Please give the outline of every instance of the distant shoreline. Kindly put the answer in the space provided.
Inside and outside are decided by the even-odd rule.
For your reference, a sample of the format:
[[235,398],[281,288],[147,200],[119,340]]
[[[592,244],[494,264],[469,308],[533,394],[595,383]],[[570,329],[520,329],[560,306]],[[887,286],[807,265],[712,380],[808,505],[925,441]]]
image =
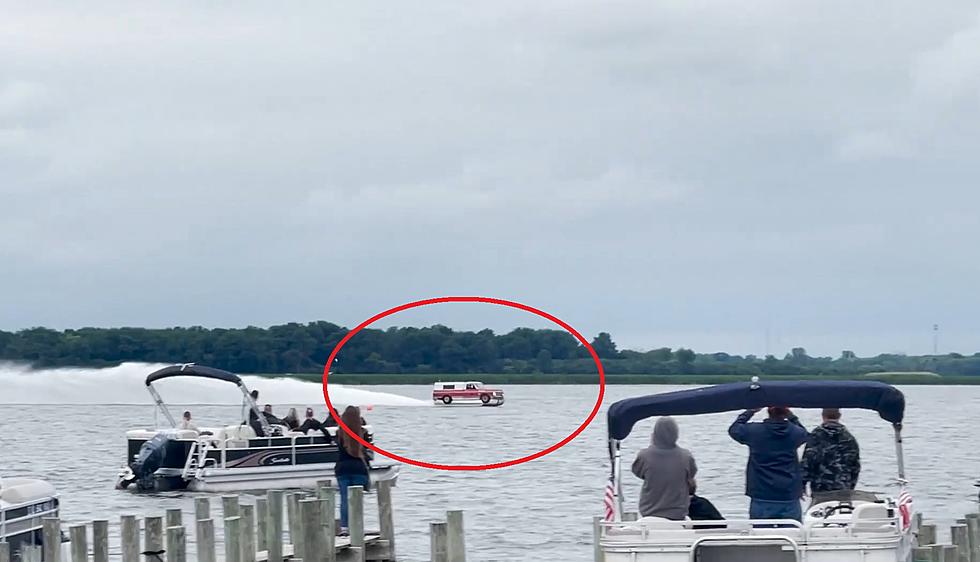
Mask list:
[[[598,375],[568,374],[331,374],[328,381],[339,384],[362,385],[430,385],[438,381],[461,381],[474,380],[488,384],[569,385],[598,384]],[[783,376],[777,375],[762,377],[763,380],[873,380],[895,385],[925,385],[938,386],[961,385],[980,385],[980,376],[938,376],[915,374],[889,374],[876,376]],[[705,385],[732,382],[747,382],[750,377],[727,375],[665,375],[605,374],[606,385]],[[315,382],[322,382],[322,374],[252,374],[258,376],[273,378],[290,378]]]

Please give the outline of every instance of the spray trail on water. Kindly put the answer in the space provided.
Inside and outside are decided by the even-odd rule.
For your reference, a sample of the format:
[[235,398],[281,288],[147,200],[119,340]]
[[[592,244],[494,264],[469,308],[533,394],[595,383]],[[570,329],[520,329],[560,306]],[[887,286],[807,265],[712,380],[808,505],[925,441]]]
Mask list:
[[[125,363],[118,366],[100,369],[88,368],[63,368],[32,370],[22,365],[0,364],[0,404],[145,404],[153,403],[145,387],[146,374],[167,365]],[[241,404],[241,393],[232,385],[224,382],[192,377],[178,379],[168,379],[155,384],[166,402],[176,404]],[[242,379],[250,389],[259,389],[262,403],[323,405],[322,384],[287,378],[273,378],[243,375]],[[396,406],[429,406],[429,402],[400,395],[330,384],[331,401],[337,404]]]

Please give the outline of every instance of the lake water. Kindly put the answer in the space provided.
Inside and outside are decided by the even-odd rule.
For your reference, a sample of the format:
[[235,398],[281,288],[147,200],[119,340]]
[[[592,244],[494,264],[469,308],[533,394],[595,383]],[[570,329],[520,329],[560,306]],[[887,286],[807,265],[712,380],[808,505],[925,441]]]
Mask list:
[[[591,519],[602,511],[602,493],[608,473],[604,415],[607,405],[622,398],[669,391],[678,386],[609,386],[599,415],[580,437],[554,453],[516,467],[479,472],[443,471],[404,466],[393,496],[399,560],[428,560],[428,523],[444,519],[445,510],[464,509],[468,560],[592,560]],[[119,514],[161,515],[165,508],[179,507],[192,514],[194,496],[177,494],[146,496],[113,489],[115,478],[124,458],[125,429],[154,425],[154,412],[141,381],[149,368],[129,365],[113,370],[44,371],[30,374],[0,369],[0,476],[37,475],[58,487],[67,524],[110,518],[116,535]],[[505,387],[507,403],[500,408],[430,406],[430,386],[364,387],[337,391],[346,399],[374,406],[364,415],[375,428],[377,444],[397,454],[437,463],[483,464],[525,456],[563,439],[582,422],[596,401],[596,386],[514,386]],[[974,483],[978,476],[976,428],[980,427],[980,387],[906,387],[907,407],[905,442],[907,470],[917,508],[943,527],[977,507]],[[742,494],[746,449],[726,437],[734,413],[681,418],[681,444],[693,451],[699,466],[699,490],[729,516],[747,516],[747,500]],[[847,411],[843,420],[861,443],[863,490],[894,491],[895,454],[891,427],[873,412]],[[192,410],[199,425],[232,423],[240,418],[237,390],[174,380],[157,385],[165,399],[175,396],[173,411]],[[319,385],[289,380],[248,378],[249,387],[258,387],[280,415],[289,407],[314,406],[321,416],[325,409]],[[635,509],[639,483],[627,470],[637,451],[647,445],[654,420],[646,420],[623,442],[624,490],[628,509]],[[799,411],[806,426],[818,424],[819,411]],[[370,508],[368,527],[377,526]]]

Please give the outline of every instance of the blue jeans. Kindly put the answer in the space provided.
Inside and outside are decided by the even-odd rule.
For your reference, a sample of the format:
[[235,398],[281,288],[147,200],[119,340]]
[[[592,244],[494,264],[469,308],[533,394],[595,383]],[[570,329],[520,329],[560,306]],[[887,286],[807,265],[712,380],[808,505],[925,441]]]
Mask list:
[[782,501],[774,501],[760,500],[752,498],[750,504],[750,519],[790,519],[802,522],[802,510],[800,500]]
[[358,474],[337,476],[337,480],[340,497],[341,527],[348,528],[348,488],[351,486],[361,486],[366,489],[369,485],[369,476]]

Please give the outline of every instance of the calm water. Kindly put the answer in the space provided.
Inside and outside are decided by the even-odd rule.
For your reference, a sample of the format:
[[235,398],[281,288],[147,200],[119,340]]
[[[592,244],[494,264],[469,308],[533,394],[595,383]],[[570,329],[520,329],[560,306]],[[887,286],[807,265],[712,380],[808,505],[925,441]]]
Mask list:
[[[517,467],[479,472],[440,471],[404,466],[394,495],[398,553],[401,560],[428,560],[428,523],[442,519],[447,509],[464,509],[469,560],[591,560],[591,517],[601,512],[601,497],[608,469],[604,432],[604,408],[618,399],[675,389],[667,386],[609,386],[600,416],[580,437],[555,453]],[[153,425],[154,413],[148,404],[2,405],[0,420],[0,471],[5,475],[40,475],[53,483],[62,495],[63,519],[72,524],[105,517],[117,522],[120,514],[161,514],[165,508],[178,507],[192,513],[192,495],[141,496],[113,489],[115,476],[124,459],[124,429]],[[480,464],[524,456],[557,442],[579,425],[596,400],[595,386],[507,386],[507,403],[501,408],[376,406],[365,415],[375,427],[377,443],[395,453],[432,462]],[[917,507],[943,525],[976,508],[974,483],[978,473],[975,430],[980,426],[980,387],[911,387],[903,389],[907,396],[906,459]],[[700,467],[699,490],[729,516],[746,516],[747,502],[741,492],[746,451],[728,438],[725,431],[735,414],[680,418],[682,444],[693,451]],[[846,411],[844,421],[861,442],[863,467],[861,481],[863,489],[893,490],[895,458],[890,426],[871,412]],[[200,425],[226,423],[239,419],[239,406],[200,404],[188,405]],[[266,395],[275,395],[277,384],[292,384],[290,394],[323,411],[319,386],[296,387],[294,382],[272,381],[261,383]],[[623,445],[626,469],[637,451],[647,444],[654,420],[640,423]],[[395,386],[367,388],[428,400],[431,386]],[[628,508],[634,510],[639,483],[627,474],[624,485]],[[97,402],[98,391],[77,380],[80,393],[96,392],[78,402]],[[818,412],[798,412],[807,426],[817,423]],[[288,406],[306,407],[304,402],[275,404],[276,414],[283,414]],[[49,401],[39,392],[36,403]]]

